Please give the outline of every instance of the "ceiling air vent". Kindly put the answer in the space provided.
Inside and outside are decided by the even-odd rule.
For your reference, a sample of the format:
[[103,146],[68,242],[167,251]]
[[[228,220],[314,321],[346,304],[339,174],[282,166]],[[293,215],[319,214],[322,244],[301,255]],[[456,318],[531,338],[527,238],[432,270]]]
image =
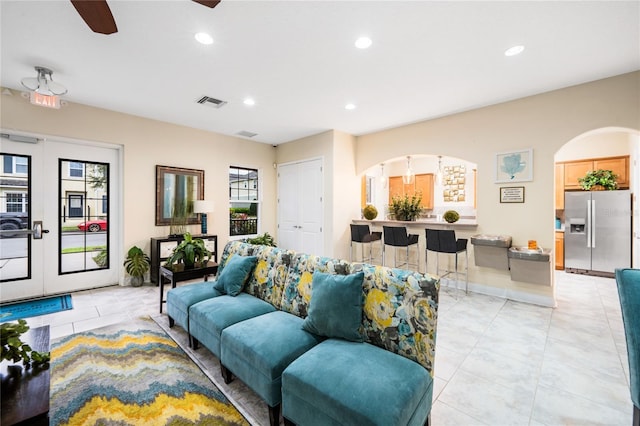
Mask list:
[[257,135],[257,133],[255,133],[243,130],[236,133],[236,135],[242,136],[244,137],[251,138]]
[[201,98],[197,100],[197,103],[209,106],[215,108],[219,108],[227,104],[227,102],[214,98],[207,96],[202,96]]

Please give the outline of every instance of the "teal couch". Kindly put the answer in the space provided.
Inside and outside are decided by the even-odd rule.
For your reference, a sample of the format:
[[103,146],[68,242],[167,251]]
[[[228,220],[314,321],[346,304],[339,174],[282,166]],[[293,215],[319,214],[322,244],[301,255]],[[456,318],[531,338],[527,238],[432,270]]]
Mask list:
[[620,300],[622,317],[624,326],[629,366],[631,399],[633,404],[633,417],[632,424],[635,426],[640,426],[640,311],[640,269],[616,269],[615,276]]
[[[201,344],[220,359],[223,376],[228,383],[236,376],[258,394],[268,405],[271,425],[279,424],[280,410],[287,424],[312,425],[343,424],[416,425],[428,423],[432,401],[439,281],[437,277],[409,271],[298,253],[273,247],[258,246],[236,241],[227,243],[222,253],[217,281],[186,285],[170,290],[167,296],[167,312],[171,324],[176,323],[188,331],[194,348]],[[331,281],[342,275],[356,289],[359,302],[355,341],[309,332],[309,320],[317,318],[335,325],[336,319],[309,312],[318,309],[320,297],[320,286],[313,292],[320,275]],[[233,256],[241,258],[255,256],[255,265],[241,291],[236,297],[214,288]]]

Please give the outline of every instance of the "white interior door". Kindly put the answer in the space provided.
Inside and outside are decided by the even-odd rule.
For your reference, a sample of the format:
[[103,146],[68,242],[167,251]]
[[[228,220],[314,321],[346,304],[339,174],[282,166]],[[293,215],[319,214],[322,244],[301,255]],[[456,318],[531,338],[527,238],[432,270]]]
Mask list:
[[323,233],[323,172],[321,158],[302,162],[282,165],[278,166],[278,243],[280,247],[310,254],[324,254]]
[[[18,177],[27,182],[26,210],[28,217],[26,228],[31,230],[37,222],[41,222],[44,232],[39,240],[32,234],[20,237],[8,236],[4,231],[0,243],[2,267],[0,271],[0,300],[7,301],[68,292],[118,283],[120,253],[119,196],[119,152],[117,148],[49,140],[32,143],[16,142],[2,137],[3,176],[5,181]],[[23,157],[28,158],[30,171],[26,174],[11,174],[6,166],[17,158],[21,161]],[[7,212],[9,188],[1,187],[0,194],[2,201],[0,212]]]

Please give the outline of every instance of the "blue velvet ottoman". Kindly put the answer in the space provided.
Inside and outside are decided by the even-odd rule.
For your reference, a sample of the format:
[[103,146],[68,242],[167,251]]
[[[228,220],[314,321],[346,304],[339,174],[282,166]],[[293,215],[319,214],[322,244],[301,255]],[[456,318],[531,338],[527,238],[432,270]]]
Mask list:
[[235,296],[224,295],[202,301],[191,306],[189,310],[189,331],[193,340],[193,348],[197,349],[199,341],[220,360],[220,342],[222,331],[230,325],[277,310],[270,304],[260,299],[245,293],[241,293]]
[[182,286],[170,289],[167,294],[167,314],[169,318],[169,324],[171,328],[176,323],[189,333],[188,317],[189,309],[192,305],[204,300],[220,296],[223,294],[213,288],[215,282],[201,282]]
[[307,332],[301,328],[303,319],[294,315],[280,311],[275,311],[230,326],[223,330],[221,341],[221,363],[229,370],[259,395],[269,406],[271,424],[278,424],[281,399],[281,376],[284,369],[293,361],[301,355],[322,341],[322,338]]
[[404,357],[367,343],[359,343],[333,339],[329,339],[317,345],[291,363],[284,371],[282,377],[282,413],[286,419],[300,425],[355,425],[359,426],[368,425],[425,425],[432,406],[433,381],[428,371],[419,364]]

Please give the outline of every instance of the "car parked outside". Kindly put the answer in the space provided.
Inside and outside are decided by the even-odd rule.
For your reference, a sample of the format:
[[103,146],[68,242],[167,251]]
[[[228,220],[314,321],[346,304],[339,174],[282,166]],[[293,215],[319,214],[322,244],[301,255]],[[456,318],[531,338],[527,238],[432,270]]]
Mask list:
[[[15,233],[9,232],[24,229],[28,229],[29,227],[28,213],[24,212],[2,212],[0,215],[0,228],[3,232],[0,233],[0,238],[8,238],[21,236],[21,233]],[[27,233],[22,235],[27,236]]]
[[107,221],[102,219],[95,219],[97,220],[92,220],[80,223],[78,226],[79,230],[85,232],[92,232],[107,231]]

